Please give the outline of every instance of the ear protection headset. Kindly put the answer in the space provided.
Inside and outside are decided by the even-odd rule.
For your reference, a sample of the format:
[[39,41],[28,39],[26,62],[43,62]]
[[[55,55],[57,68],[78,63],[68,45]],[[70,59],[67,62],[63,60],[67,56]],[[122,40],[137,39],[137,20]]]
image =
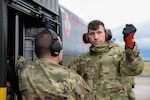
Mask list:
[[[106,41],[111,40],[112,36],[112,33],[110,29],[106,29],[105,32],[105,39]],[[83,42],[86,43],[90,43],[87,33],[84,33],[83,36]]]
[[49,23],[46,15],[42,14],[40,17],[42,21],[43,22],[44,22],[47,29],[51,35],[53,40],[52,41],[51,46],[50,44],[51,55],[54,56],[58,56],[60,52],[62,49],[62,47],[59,41],[58,40],[57,33],[56,32],[52,30],[52,27]]
[[59,41],[58,42],[58,38],[56,32],[55,33],[52,29],[48,29],[48,30],[51,35],[53,40],[52,41],[51,46],[50,44],[51,55],[54,56],[58,56],[59,54],[62,49],[62,47]]
[[112,36],[112,33],[110,29],[106,29],[105,32],[105,39],[106,41],[111,40]]

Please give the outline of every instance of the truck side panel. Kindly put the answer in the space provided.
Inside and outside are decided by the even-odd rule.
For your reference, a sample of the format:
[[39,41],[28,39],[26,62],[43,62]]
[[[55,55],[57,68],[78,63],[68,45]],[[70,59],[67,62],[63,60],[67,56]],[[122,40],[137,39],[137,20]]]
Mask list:
[[87,31],[87,22],[80,18],[79,16],[75,15],[75,14],[64,7],[60,5],[60,9],[61,15],[60,13],[61,21],[61,25],[62,37],[64,54],[63,61],[63,65],[67,65],[68,64],[78,56],[82,53],[88,51],[88,47],[91,45],[84,44],[82,38],[83,33],[86,33]]

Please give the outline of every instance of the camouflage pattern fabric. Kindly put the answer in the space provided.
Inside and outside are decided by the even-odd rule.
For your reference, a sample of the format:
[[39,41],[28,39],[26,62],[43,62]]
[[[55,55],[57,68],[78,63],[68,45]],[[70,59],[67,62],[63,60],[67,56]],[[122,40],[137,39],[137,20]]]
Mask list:
[[19,85],[20,90],[24,100],[94,100],[93,97],[93,95],[90,89],[86,83],[85,82],[83,78],[73,71],[55,63],[48,59],[44,59],[44,58],[36,60],[35,62],[29,61],[24,58],[20,56],[18,59],[18,64],[17,62],[18,67]]
[[91,46],[90,48],[90,52],[85,53],[79,56],[76,60],[71,63],[68,67],[77,71],[85,80],[94,93],[95,95],[95,99],[98,100],[129,100],[127,93],[127,92],[125,89],[124,82],[125,82],[123,78],[125,76],[135,76],[141,74],[144,66],[144,65],[138,48],[136,44],[133,50],[132,50],[128,48],[124,49],[118,44],[116,43],[110,43],[107,41],[102,47],[98,48],[93,47]]
[[130,100],[136,100],[135,94],[133,90],[134,84],[135,86],[135,81],[134,76],[125,76],[123,77],[125,90],[129,99]]

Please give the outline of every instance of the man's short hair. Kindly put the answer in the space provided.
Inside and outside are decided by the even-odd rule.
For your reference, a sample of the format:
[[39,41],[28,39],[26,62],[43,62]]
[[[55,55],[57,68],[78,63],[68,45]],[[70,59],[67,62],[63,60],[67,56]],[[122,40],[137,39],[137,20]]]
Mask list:
[[38,57],[44,55],[48,53],[50,53],[50,46],[52,42],[52,37],[48,30],[46,29],[42,31],[36,35],[35,40],[35,52],[37,56]]
[[91,21],[88,25],[88,33],[90,29],[92,30],[96,30],[100,27],[98,26],[101,25],[104,27],[104,32],[105,30],[105,26],[103,22],[99,20],[95,20]]

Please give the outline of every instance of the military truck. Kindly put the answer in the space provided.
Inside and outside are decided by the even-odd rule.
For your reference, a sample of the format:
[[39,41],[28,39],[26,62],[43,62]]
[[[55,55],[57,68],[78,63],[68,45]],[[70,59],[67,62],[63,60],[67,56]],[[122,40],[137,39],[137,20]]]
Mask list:
[[43,22],[42,18],[44,15],[48,23],[54,31],[60,35],[63,43],[63,47],[64,53],[63,58],[62,65],[67,65],[79,55],[84,52],[88,50],[88,45],[84,44],[82,40],[82,36],[87,30],[87,22],[82,19],[78,16],[61,5],[59,4],[58,0],[0,0],[0,15],[1,13],[0,20],[0,68],[0,100],[17,100],[17,96],[16,96],[14,91],[11,86],[11,85],[8,81],[7,64],[11,65],[12,68],[15,73],[17,73],[16,68],[17,56],[20,55],[24,56],[26,59],[31,60],[33,61],[37,59],[37,58],[34,52],[34,42],[35,36],[38,32],[42,31],[45,27],[45,23]]

